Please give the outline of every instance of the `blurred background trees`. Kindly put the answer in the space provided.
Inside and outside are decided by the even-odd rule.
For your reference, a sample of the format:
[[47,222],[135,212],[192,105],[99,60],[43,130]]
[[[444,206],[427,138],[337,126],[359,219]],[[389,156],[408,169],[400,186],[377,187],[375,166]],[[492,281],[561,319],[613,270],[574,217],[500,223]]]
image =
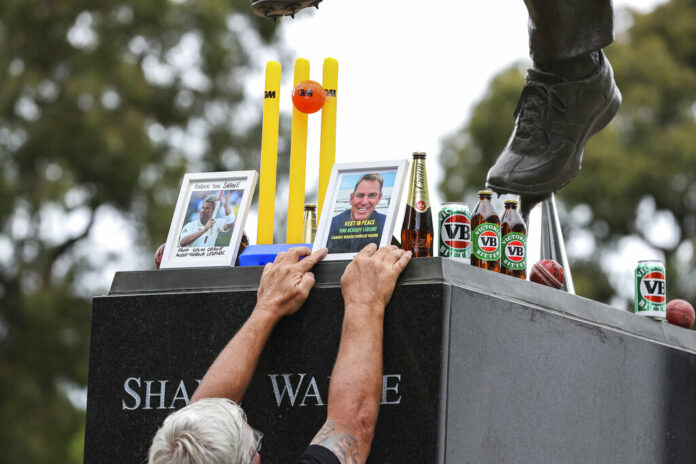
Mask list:
[[[586,147],[581,175],[556,195],[563,209],[564,233],[577,293],[586,297],[628,308],[632,306],[633,283],[631,270],[635,263],[632,259],[661,258],[667,264],[668,298],[683,298],[692,302],[696,300],[694,247],[696,240],[696,2],[689,0],[671,0],[648,14],[632,14],[632,25],[605,51],[614,68],[616,79],[623,96],[622,108],[609,126],[592,138]],[[438,188],[448,201],[463,200],[474,205],[477,190],[483,187],[487,171],[505,145],[514,124],[512,113],[524,81],[525,72],[521,65],[514,65],[498,74],[492,81],[487,93],[473,110],[471,118],[458,132],[447,137],[439,160],[446,175]]]
[[166,236],[184,171],[256,169],[260,148],[260,111],[249,110],[244,87],[254,66],[253,50],[275,42],[276,23],[253,16],[248,0],[142,1],[80,0],[3,0],[0,4],[0,393],[3,399],[0,403],[0,460],[6,463],[81,462],[84,432],[84,390],[86,386],[91,294],[83,283],[115,257],[85,246],[98,224],[113,224],[107,217],[120,217],[129,228],[109,232],[128,235],[129,256],[150,255]]

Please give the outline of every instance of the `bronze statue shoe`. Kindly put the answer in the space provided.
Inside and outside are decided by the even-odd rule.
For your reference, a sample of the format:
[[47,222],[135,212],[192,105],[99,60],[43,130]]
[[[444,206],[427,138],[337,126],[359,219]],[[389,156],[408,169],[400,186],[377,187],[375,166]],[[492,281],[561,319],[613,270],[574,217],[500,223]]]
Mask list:
[[499,193],[545,195],[556,191],[568,184],[579,172],[585,145],[588,139],[607,125],[621,106],[621,94],[615,83],[612,67],[602,52],[597,70],[587,78],[579,80],[569,80],[557,75],[529,68],[526,82],[514,113],[516,124],[507,146],[487,175],[486,186]]

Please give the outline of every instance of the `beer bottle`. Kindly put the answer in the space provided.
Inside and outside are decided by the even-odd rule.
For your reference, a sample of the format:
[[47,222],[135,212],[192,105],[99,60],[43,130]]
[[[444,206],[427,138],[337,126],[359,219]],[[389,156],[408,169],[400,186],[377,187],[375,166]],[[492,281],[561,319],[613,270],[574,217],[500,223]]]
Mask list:
[[500,219],[494,206],[491,199],[493,192],[486,190],[482,190],[478,192],[479,198],[478,204],[472,213],[471,220],[472,236],[473,248],[471,256],[471,265],[497,272],[500,272],[500,258],[501,254],[500,241]]
[[429,201],[425,159],[427,154],[420,152],[413,152],[413,164],[411,172],[409,192],[401,233],[401,245],[403,250],[412,251],[414,257],[433,257],[433,237],[434,233],[432,220],[431,207]]
[[502,218],[501,233],[501,272],[505,274],[523,279],[526,279],[526,226],[522,218],[517,211],[518,202],[515,200],[505,200],[505,210]]
[[316,216],[317,205],[312,203],[306,203],[304,206],[303,231],[303,243],[308,244],[313,243],[316,234],[317,226],[317,214]]

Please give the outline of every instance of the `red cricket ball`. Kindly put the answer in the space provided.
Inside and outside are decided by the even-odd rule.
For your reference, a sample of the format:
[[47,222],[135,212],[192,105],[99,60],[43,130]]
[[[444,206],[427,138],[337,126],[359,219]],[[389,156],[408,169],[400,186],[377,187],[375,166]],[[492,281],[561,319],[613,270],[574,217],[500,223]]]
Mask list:
[[564,271],[560,264],[553,260],[549,259],[544,259],[534,264],[534,265],[531,271],[529,280],[533,282],[559,289],[564,285]]
[[666,317],[669,323],[686,328],[690,328],[694,323],[696,316],[694,309],[690,303],[682,299],[675,299],[668,302],[666,306]]
[[295,86],[292,92],[292,98],[293,104],[298,111],[308,114],[314,113],[324,106],[326,96],[323,87],[315,81],[307,80],[299,83]]
[[164,253],[165,245],[166,244],[161,244],[158,248],[155,253],[154,257],[154,261],[156,269],[159,269],[162,259]]

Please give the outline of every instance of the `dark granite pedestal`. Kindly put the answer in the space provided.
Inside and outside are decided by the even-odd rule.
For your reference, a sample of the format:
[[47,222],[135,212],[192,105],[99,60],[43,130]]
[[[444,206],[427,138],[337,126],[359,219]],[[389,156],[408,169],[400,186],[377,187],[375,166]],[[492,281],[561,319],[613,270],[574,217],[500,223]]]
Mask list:
[[[696,461],[696,333],[647,319],[576,296],[448,260],[433,258],[413,260],[400,280],[386,314],[382,405],[369,463],[684,463]],[[85,459],[89,463],[136,463],[144,460],[153,432],[170,412],[184,406],[211,362],[252,311],[261,267],[167,270],[117,273],[108,296],[94,298],[90,357]],[[320,263],[315,270],[317,284],[302,310],[278,324],[264,352],[243,404],[252,425],[265,433],[262,455],[263,463],[289,463],[304,449],[325,419],[329,378],[338,347],[343,311],[339,282],[345,263]]]

